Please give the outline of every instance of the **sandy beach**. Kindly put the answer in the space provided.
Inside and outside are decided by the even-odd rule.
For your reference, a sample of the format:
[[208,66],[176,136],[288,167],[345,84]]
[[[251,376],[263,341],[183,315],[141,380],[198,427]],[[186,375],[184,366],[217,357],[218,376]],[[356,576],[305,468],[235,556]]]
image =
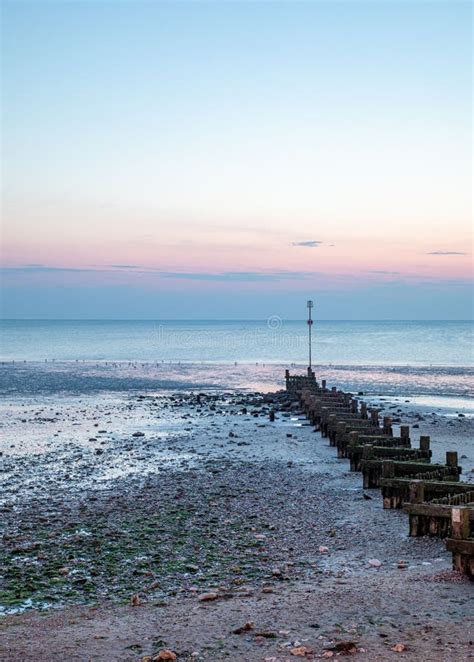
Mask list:
[[[383,511],[380,490],[362,491],[360,473],[350,473],[347,460],[337,460],[332,448],[307,423],[296,404],[277,392],[264,393],[238,389],[124,390],[74,389],[38,389],[2,399],[2,486],[1,495],[3,564],[0,660],[33,656],[39,660],[137,660],[169,648],[182,660],[297,660],[294,652],[303,647],[307,660],[337,654],[340,642],[352,642],[360,660],[395,659],[399,654],[409,659],[459,660],[473,657],[472,583],[451,571],[451,558],[440,539],[409,538],[406,514],[399,511]],[[443,459],[446,450],[458,450],[464,480],[474,483],[473,420],[469,413],[454,413],[407,396],[370,396],[397,424],[411,424],[415,444],[419,434],[431,434],[434,461]],[[275,423],[268,420],[271,408],[277,411]],[[402,643],[403,653],[391,649]]]

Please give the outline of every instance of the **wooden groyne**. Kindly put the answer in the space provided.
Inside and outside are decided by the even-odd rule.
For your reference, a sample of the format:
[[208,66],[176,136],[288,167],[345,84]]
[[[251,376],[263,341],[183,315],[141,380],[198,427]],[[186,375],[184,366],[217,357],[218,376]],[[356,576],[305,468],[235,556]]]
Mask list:
[[337,457],[350,459],[350,470],[362,472],[364,489],[381,488],[384,509],[403,508],[409,517],[409,536],[434,536],[446,539],[446,546],[453,556],[453,568],[473,578],[474,574],[474,485],[459,481],[462,470],[459,466],[457,452],[447,451],[445,464],[433,464],[430,436],[420,436],[418,447],[413,448],[409,426],[401,425],[399,436],[394,436],[391,417],[387,416],[380,419],[380,411],[376,408],[368,408],[366,403],[336,387],[328,388],[325,381],[318,382],[313,371],[309,368],[306,375],[291,375],[287,369],[285,376],[287,392],[298,401],[306,417],[323,438],[327,438],[330,446],[337,448]]

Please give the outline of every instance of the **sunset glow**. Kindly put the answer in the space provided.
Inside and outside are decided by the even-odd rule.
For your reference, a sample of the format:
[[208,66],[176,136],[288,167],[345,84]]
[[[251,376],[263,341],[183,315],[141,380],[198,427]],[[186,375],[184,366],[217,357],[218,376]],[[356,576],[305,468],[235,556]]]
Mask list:
[[[204,3],[6,3],[4,9],[4,189],[2,251],[5,317],[127,317],[127,301],[139,317],[181,317],[182,304],[172,300],[176,292],[212,317],[262,317],[276,311],[292,317],[294,291],[325,302],[324,317],[357,317],[357,298],[376,297],[383,317],[470,318],[472,265],[470,43],[469,3]],[[268,296],[263,310],[258,298],[264,291]],[[122,296],[123,310],[115,302]]]

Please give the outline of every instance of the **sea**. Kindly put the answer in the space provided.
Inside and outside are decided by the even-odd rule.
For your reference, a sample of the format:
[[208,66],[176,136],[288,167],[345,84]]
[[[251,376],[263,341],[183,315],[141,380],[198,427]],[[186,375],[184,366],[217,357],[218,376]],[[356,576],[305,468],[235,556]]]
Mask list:
[[[0,392],[21,392],[33,388],[94,389],[144,388],[152,382],[156,388],[212,387],[277,388],[283,385],[284,369],[300,374],[307,367],[309,360],[308,326],[305,321],[286,320],[273,316],[264,320],[217,321],[213,320],[191,321],[6,320],[0,321]],[[474,398],[474,323],[470,321],[316,321],[311,328],[311,360],[318,376],[347,389],[384,393],[406,393],[422,395]],[[40,376],[27,385],[28,371],[33,365]]]

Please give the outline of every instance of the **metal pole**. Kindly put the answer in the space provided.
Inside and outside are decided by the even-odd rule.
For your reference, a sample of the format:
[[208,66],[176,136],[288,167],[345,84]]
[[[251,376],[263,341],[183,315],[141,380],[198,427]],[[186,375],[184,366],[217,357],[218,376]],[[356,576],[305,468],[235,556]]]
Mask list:
[[309,365],[310,369],[312,365],[311,348],[311,332],[312,328],[311,323],[312,325],[311,314],[311,308],[309,311]]
[[311,343],[312,337],[311,339],[312,326],[313,322],[311,314],[311,311],[313,307],[313,302],[310,300],[307,301],[307,306],[309,313],[308,322],[307,320],[309,332],[309,367],[311,370],[312,364],[312,354],[311,349],[312,351]]

